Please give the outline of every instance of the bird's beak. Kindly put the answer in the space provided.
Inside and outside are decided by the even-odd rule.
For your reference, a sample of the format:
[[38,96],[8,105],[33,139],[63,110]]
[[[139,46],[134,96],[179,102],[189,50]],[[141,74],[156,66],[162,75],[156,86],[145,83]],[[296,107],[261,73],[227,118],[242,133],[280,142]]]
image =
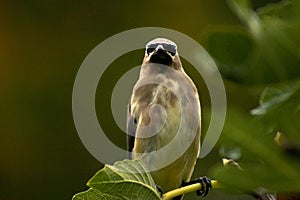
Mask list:
[[164,47],[162,45],[158,45],[155,50],[155,52],[160,51],[165,51]]
[[158,45],[154,51],[153,54],[157,54],[158,56],[162,58],[167,56],[169,54],[167,52],[162,45]]

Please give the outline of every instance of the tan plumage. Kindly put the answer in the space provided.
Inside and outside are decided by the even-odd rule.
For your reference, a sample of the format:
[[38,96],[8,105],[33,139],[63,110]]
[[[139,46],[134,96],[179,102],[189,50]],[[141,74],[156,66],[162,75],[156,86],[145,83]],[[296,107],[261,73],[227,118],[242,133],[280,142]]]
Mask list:
[[[193,82],[184,71],[182,67],[176,44],[169,40],[162,38],[158,38],[149,42],[146,47],[145,55],[141,69],[139,79],[133,91],[128,108],[127,130],[128,134],[128,148],[132,153],[131,158],[140,158],[148,168],[153,168],[168,158],[165,156],[172,156],[174,152],[181,152],[181,156],[172,163],[165,167],[151,172],[156,184],[160,186],[164,192],[180,187],[181,184],[190,180],[200,149],[200,131],[201,127],[200,110],[200,104],[197,90]],[[140,154],[156,151],[169,144],[176,135],[181,122],[182,124],[184,136],[177,141],[176,146],[172,151],[156,155]],[[164,110],[157,108],[153,109],[152,105],[158,105],[163,106]],[[152,83],[140,86],[143,81],[153,81]],[[189,143],[191,144],[185,152],[184,145]],[[191,133],[196,126],[196,137]],[[174,92],[182,97],[181,102]],[[172,73],[164,67],[172,68]],[[184,116],[183,111],[189,114]]]

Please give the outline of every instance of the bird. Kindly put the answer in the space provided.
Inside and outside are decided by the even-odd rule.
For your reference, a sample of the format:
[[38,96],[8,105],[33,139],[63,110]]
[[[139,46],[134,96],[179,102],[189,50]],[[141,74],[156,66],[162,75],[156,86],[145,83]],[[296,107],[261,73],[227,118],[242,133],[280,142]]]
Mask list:
[[[145,54],[140,71],[139,78],[134,87],[130,98],[127,110],[127,148],[130,159],[138,159],[142,160],[146,168],[154,170],[150,172],[161,193],[175,189],[194,182],[190,181],[200,150],[201,122],[201,110],[199,97],[197,88],[192,80],[185,72],[182,66],[176,43],[167,38],[156,38],[146,43]],[[180,152],[178,157],[172,162],[161,168],[154,169],[174,154],[174,152]],[[159,150],[169,145],[176,136],[180,137],[176,141],[175,145],[167,152],[158,154]],[[207,194],[211,186],[207,185],[206,191],[199,191],[198,194],[203,196]],[[197,179],[201,184],[209,184],[209,180],[205,179]],[[180,196],[174,199],[180,199],[183,197]],[[178,134],[180,128],[182,134]],[[149,153],[154,152],[154,154]]]

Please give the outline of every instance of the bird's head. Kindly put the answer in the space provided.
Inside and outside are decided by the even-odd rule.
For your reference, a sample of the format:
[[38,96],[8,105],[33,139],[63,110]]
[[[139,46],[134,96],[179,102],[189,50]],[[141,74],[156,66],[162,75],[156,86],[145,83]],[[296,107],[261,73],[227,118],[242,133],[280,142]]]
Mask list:
[[145,64],[150,63],[156,63],[166,65],[175,69],[180,69],[181,65],[180,58],[177,51],[177,46],[173,41],[163,38],[157,38],[147,43],[146,48],[145,54],[144,61]]

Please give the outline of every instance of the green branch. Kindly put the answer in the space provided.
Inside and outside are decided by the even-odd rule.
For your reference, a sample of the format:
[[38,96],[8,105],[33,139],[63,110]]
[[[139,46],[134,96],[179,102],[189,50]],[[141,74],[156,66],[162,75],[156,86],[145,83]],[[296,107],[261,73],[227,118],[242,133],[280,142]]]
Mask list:
[[[163,200],[169,200],[177,196],[179,196],[188,193],[197,191],[202,189],[202,187],[201,183],[198,183],[194,184],[183,187],[173,190],[170,191],[164,194],[163,195]],[[217,180],[211,180],[212,188],[219,188],[221,187]]]

